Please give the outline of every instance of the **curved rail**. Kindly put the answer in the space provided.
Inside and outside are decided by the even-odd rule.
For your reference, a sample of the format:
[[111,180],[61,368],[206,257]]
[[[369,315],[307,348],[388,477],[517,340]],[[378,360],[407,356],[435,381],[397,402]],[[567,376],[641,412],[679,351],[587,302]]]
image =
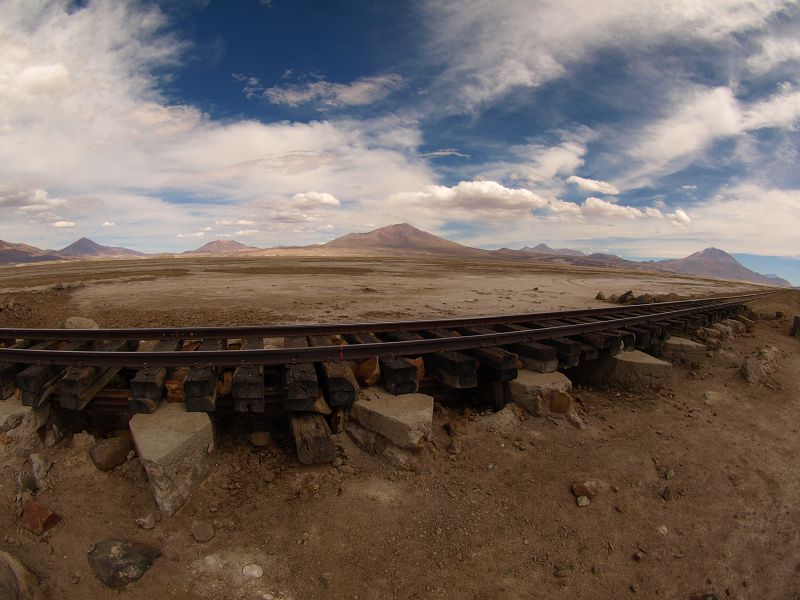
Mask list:
[[[740,296],[623,307],[612,309],[593,309],[492,317],[404,322],[369,324],[348,324],[320,330],[317,325],[303,326],[276,326],[280,329],[266,327],[200,328],[217,333],[206,337],[244,337],[279,331],[284,335],[317,335],[323,332],[394,331],[445,327],[473,326],[477,324],[521,322],[580,316],[605,316],[656,307],[656,311],[641,315],[625,316],[588,323],[548,326],[517,331],[421,340],[283,349],[225,350],[218,351],[120,352],[44,350],[0,348],[0,361],[28,364],[129,367],[146,367],[211,366],[228,367],[252,365],[275,365],[370,358],[377,356],[409,356],[436,352],[464,350],[529,342],[617,329],[736,307],[747,301],[777,293],[771,291]],[[46,330],[62,334],[72,331],[100,333],[92,339],[116,339],[108,332],[132,330]],[[43,330],[23,330],[30,339],[44,339],[37,333]],[[190,329],[168,328],[169,331],[199,331]],[[692,304],[682,309],[675,305]],[[370,329],[346,329],[364,326]],[[195,337],[182,334],[182,338]]]
[[390,321],[366,323],[266,325],[223,327],[110,328],[106,329],[62,329],[0,328],[0,339],[71,340],[158,340],[179,339],[184,340],[199,339],[328,335],[409,331],[443,328],[451,328],[579,317],[595,317],[625,313],[631,310],[646,310],[651,311],[689,305],[698,306],[731,300],[743,302],[778,292],[770,291],[739,295],[635,305],[487,316],[409,321]]

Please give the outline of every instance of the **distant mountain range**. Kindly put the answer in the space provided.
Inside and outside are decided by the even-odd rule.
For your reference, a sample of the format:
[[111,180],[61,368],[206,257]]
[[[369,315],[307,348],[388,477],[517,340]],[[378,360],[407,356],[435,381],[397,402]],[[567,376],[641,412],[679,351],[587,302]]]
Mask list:
[[[496,250],[477,249],[442,238],[416,228],[407,223],[386,226],[366,233],[350,233],[326,243],[300,247],[261,249],[232,240],[214,240],[194,250],[187,251],[176,256],[233,254],[240,255],[297,255],[428,256],[473,259],[532,261],[539,263],[608,268],[665,271],[776,286],[791,287],[789,281],[773,275],[763,275],[747,268],[726,252],[715,248],[708,248],[682,259],[639,262],[624,259],[618,256],[598,253],[590,254],[567,248],[552,248],[543,243],[518,249],[503,248]],[[149,255],[125,248],[101,245],[87,238],[82,238],[60,250],[43,250],[29,245],[8,243],[0,240],[0,264],[22,263],[89,258],[141,258]]]
[[0,241],[0,264],[25,263],[72,259],[127,257],[142,257],[147,255],[137,251],[118,247],[104,246],[84,237],[74,242],[61,250],[44,250],[25,244],[17,244]]
[[536,254],[543,254],[565,256],[586,256],[587,253],[578,250],[561,248],[557,249],[552,248],[542,242],[533,247],[525,246],[519,250]]

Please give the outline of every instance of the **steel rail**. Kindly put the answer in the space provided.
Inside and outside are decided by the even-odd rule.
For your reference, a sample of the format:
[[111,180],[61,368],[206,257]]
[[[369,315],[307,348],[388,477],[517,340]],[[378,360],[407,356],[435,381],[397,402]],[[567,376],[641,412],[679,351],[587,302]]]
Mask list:
[[627,327],[639,324],[721,310],[741,305],[742,299],[738,298],[712,304],[703,304],[642,315],[624,317],[584,324],[563,325],[518,331],[422,340],[283,349],[225,350],[221,351],[121,352],[42,350],[0,348],[0,361],[29,364],[112,367],[197,367],[208,366],[229,367],[253,365],[277,365],[358,359],[380,356],[404,356],[471,349],[537,341]]
[[[367,323],[262,325],[252,326],[217,327],[114,328],[102,329],[46,329],[24,328],[0,328],[0,339],[65,340],[158,340],[179,339],[184,340],[199,339],[328,335],[360,333],[374,333],[474,326],[575,317],[588,317],[620,314],[634,307],[622,306],[475,317],[406,321],[390,321]],[[637,310],[652,310],[689,305],[695,306],[736,299],[742,302],[778,292],[769,291],[735,296],[727,296],[636,305]]]

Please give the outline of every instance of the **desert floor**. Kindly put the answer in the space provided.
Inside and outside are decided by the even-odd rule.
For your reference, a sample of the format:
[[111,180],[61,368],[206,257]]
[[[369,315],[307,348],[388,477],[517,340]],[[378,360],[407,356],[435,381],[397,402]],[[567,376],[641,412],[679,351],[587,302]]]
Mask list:
[[[754,334],[737,337],[734,344],[712,354],[698,370],[675,366],[667,389],[645,394],[583,388],[574,390],[583,430],[565,420],[527,417],[507,410],[493,415],[480,406],[438,404],[434,414],[434,437],[417,472],[399,471],[357,448],[344,433],[336,438],[349,469],[299,465],[281,419],[230,418],[219,421],[214,472],[174,518],[160,520],[150,532],[138,528],[134,519],[156,511],[137,457],[106,474],[96,469],[82,447],[68,438],[46,452],[55,462],[39,499],[63,518],[42,540],[21,528],[15,496],[20,457],[7,457],[0,467],[0,548],[16,554],[41,578],[53,599],[138,598],[415,599],[644,598],[800,598],[800,455],[797,451],[800,420],[800,340],[789,337],[786,319],[758,320]],[[398,259],[195,258],[70,263],[0,268],[0,326],[55,326],[68,315],[88,316],[104,326],[198,325],[371,320],[508,313],[597,306],[597,291],[692,295],[720,295],[754,288],[748,285],[638,272],[540,268],[520,264]],[[112,536],[155,544],[164,554],[140,581],[118,592],[105,588],[91,571],[85,555],[93,543]],[[779,365],[765,384],[747,384],[738,373],[744,357],[767,344],[780,349]],[[609,485],[588,507],[578,507],[569,486],[583,477],[599,478]],[[786,292],[751,307],[762,313],[800,314],[800,292]],[[207,543],[195,543],[189,530],[195,518],[213,520],[217,535]],[[250,431],[270,429],[279,442],[272,448],[255,449],[247,442]],[[448,454],[445,423],[453,423],[462,452]],[[250,562],[265,568],[261,579],[245,579],[240,569]],[[712,403],[703,396],[708,390],[720,393]]]

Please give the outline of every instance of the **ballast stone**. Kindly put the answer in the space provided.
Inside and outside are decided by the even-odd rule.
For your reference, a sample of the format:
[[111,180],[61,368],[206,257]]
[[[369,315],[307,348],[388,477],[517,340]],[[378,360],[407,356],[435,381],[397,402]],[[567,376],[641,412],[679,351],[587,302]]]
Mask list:
[[162,513],[166,516],[172,516],[188,499],[193,488],[208,475],[211,466],[209,456],[214,448],[214,427],[206,412],[186,412],[184,404],[164,403],[152,414],[138,413],[132,417],[129,424],[138,454],[147,474],[153,496]]
[[394,396],[382,388],[371,387],[363,390],[353,406],[352,415],[363,428],[381,435],[394,444],[403,448],[415,449],[421,446],[423,440],[432,436],[433,397],[423,394],[417,393]]
[[551,414],[567,414],[573,408],[573,399],[569,393],[572,388],[572,383],[562,372],[538,373],[525,369],[520,369],[516,379],[510,382],[511,400],[535,416],[545,416]]

